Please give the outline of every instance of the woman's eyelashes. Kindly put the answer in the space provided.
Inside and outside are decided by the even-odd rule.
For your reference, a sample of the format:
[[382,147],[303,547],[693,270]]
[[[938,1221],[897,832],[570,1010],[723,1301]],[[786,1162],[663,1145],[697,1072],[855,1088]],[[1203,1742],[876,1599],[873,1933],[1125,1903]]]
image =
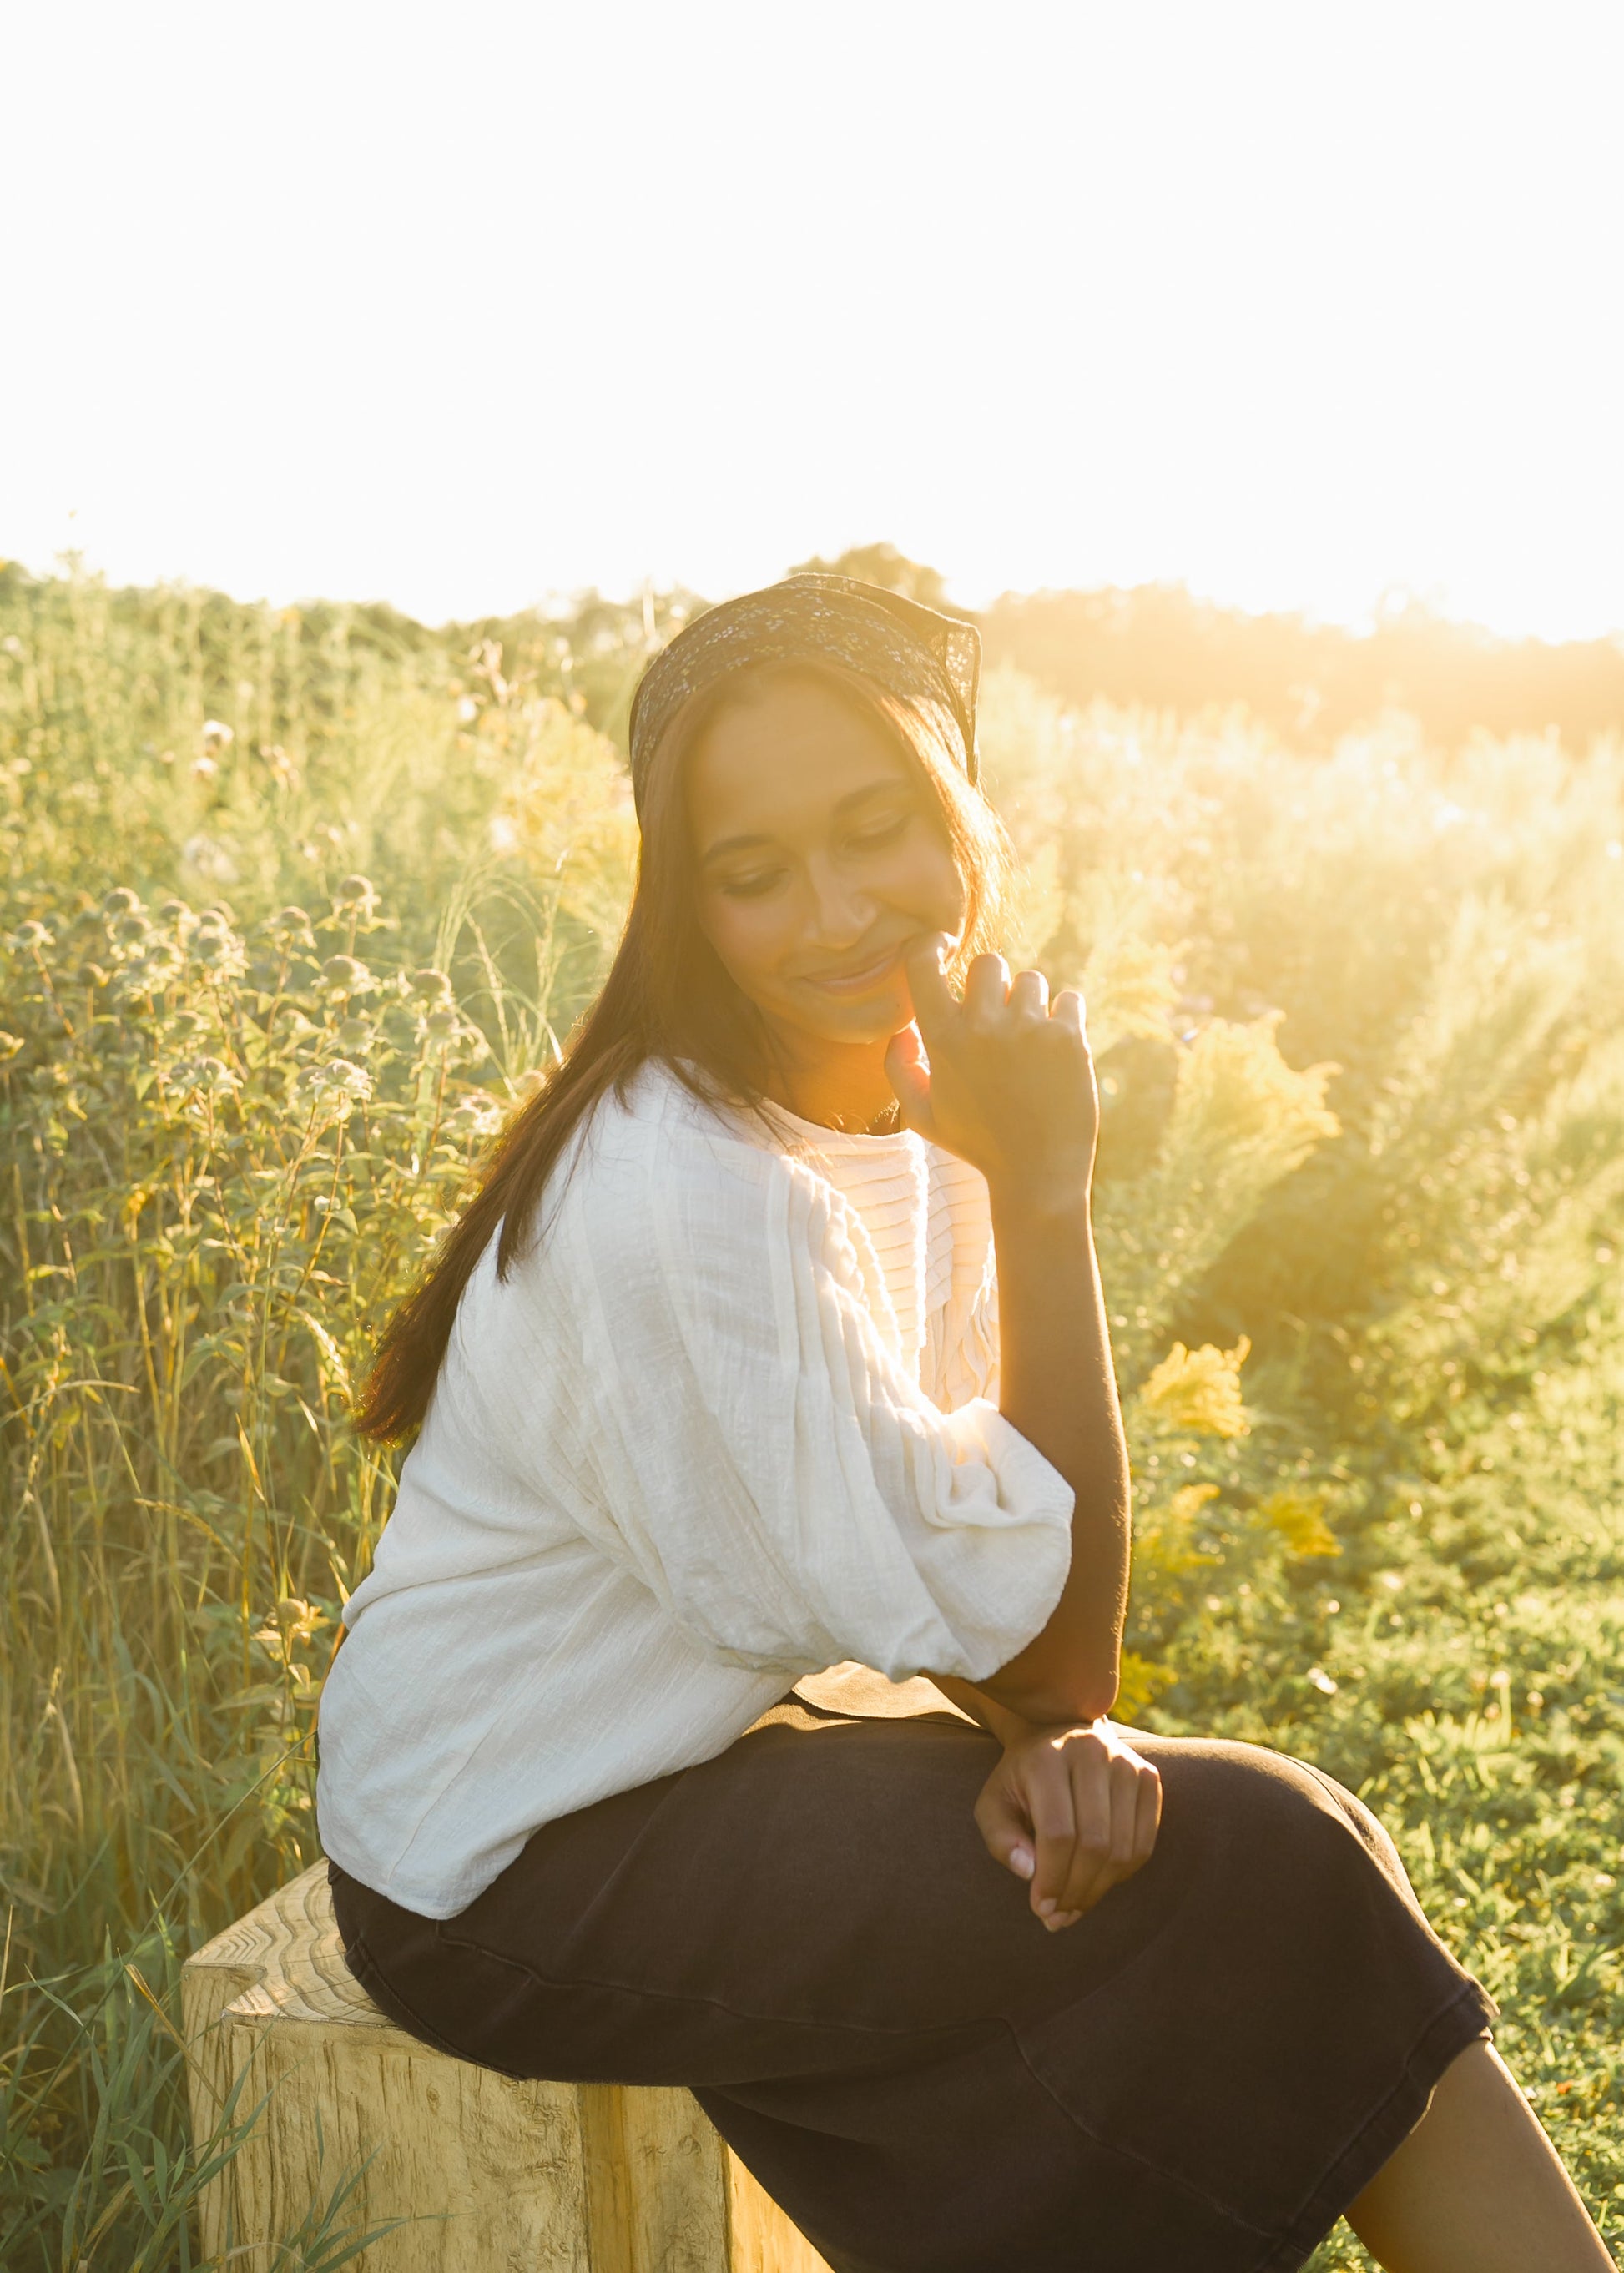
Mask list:
[[898,837],[914,815],[905,811],[861,832],[853,832],[846,841],[853,848],[861,851],[890,844]]
[[[881,850],[898,841],[914,815],[905,810],[860,831],[850,832],[843,841],[843,849],[860,857],[868,851]],[[718,889],[729,896],[743,898],[763,896],[787,876],[788,869],[782,866],[726,875],[718,880]]]
[[718,881],[718,888],[726,896],[739,898],[761,897],[783,878],[786,871],[779,869],[754,872],[748,874],[723,877]]

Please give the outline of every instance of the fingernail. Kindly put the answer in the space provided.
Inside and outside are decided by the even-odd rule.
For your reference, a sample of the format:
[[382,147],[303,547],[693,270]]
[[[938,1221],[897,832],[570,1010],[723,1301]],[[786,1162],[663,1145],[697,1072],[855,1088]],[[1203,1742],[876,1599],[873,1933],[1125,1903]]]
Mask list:
[[1018,1846],[1011,1850],[1009,1859],[1010,1868],[1022,1879],[1029,1880],[1034,1875],[1035,1867],[1034,1857],[1032,1851],[1023,1847]]
[[1056,1904],[1055,1898],[1045,1898],[1041,1899],[1037,1905],[1037,1912],[1040,1917],[1047,1918],[1056,1911]]
[[1081,1914],[1078,1912],[1065,1911],[1056,1913],[1045,1920],[1046,1931],[1052,1932],[1066,1929],[1075,1924]]

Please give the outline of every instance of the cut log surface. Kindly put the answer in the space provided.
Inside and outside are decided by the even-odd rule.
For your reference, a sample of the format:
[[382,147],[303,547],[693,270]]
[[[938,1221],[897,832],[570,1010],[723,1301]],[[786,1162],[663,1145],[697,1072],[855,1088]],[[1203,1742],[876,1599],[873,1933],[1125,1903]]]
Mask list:
[[235,2122],[259,2110],[251,2134],[203,2195],[201,2241],[207,2257],[234,2249],[244,2273],[274,2273],[282,2244],[317,2227],[338,2188],[360,2173],[335,2224],[379,2234],[351,2263],[361,2273],[829,2273],[823,2261],[729,2151],[687,2090],[515,2081],[434,2051],[394,2026],[352,1977],[342,1956],[323,1863],[314,1866],[201,1949],[184,1967],[184,1996],[194,2135],[200,2149],[216,2133],[236,2086]]

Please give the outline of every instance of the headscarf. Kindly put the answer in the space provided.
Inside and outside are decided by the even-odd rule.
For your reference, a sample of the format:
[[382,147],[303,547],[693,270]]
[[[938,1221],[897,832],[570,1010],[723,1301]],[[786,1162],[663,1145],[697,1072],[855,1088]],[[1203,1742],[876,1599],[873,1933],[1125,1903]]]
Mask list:
[[828,661],[861,674],[921,713],[936,729],[972,784],[979,772],[974,724],[981,655],[977,627],[888,589],[837,574],[805,573],[715,606],[680,632],[646,669],[634,697],[630,720],[630,761],[634,795],[640,814],[653,754],[674,717],[688,701],[734,672],[764,663]]

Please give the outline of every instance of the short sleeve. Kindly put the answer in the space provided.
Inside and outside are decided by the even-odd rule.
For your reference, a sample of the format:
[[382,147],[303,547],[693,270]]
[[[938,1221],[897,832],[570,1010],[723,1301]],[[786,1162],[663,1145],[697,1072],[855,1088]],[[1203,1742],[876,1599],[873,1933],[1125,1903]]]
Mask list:
[[981,1680],[1023,1648],[1047,1623],[1069,1569],[1072,1491],[1047,1459],[981,1396],[944,1410],[921,1392],[882,1339],[867,1308],[846,1204],[823,1181],[783,1154],[666,1127],[658,1156],[624,1160],[571,1211],[565,1279],[580,1294],[584,1379],[592,1385],[583,1438],[596,1472],[597,1544],[646,1582],[670,1615],[723,1662],[796,1676],[850,1657],[902,1680],[922,1669]]

